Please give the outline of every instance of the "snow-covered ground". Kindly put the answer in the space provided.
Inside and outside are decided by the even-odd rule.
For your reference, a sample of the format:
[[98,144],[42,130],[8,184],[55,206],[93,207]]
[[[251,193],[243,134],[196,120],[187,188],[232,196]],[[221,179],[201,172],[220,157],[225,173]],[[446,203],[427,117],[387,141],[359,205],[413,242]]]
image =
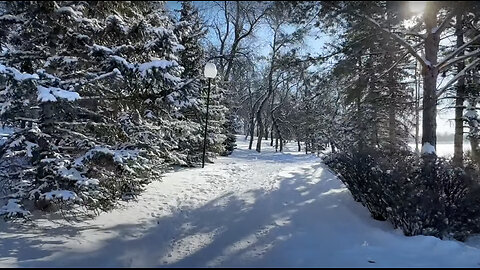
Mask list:
[[[243,137],[238,136],[238,150],[228,157],[221,157],[204,168],[187,169],[169,173],[159,181],[154,181],[136,202],[123,205],[118,209],[82,223],[70,223],[41,219],[34,225],[0,223],[0,267],[95,267],[148,267],[157,266],[180,267],[230,266],[259,267],[422,267],[480,267],[480,241],[472,240],[466,244],[455,241],[444,241],[427,236],[406,237],[388,223],[373,220],[366,209],[352,199],[350,193],[334,175],[315,156],[297,152],[275,153],[266,143],[261,154],[248,149]],[[293,142],[287,149],[295,149]]]
[[[436,146],[436,152],[438,156],[447,157],[452,157],[454,152],[454,145],[452,141],[452,143],[442,142],[438,142]],[[463,150],[464,148],[464,152],[470,151],[471,149],[470,144],[467,140],[466,142],[465,140]],[[413,143],[408,143],[413,152],[415,149],[415,144]],[[421,144],[419,147],[422,148]]]

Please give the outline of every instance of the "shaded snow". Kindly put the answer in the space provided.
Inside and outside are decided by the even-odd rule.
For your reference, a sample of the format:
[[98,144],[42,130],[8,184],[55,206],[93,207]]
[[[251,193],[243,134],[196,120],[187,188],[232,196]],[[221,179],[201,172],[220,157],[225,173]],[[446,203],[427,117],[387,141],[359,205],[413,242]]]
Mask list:
[[[315,156],[295,152],[275,153],[266,140],[262,154],[247,149],[248,143],[242,136],[237,136],[239,148],[230,157],[220,157],[204,168],[185,169],[168,173],[159,181],[152,182],[135,203],[124,204],[119,208],[82,223],[54,222],[43,219],[39,220],[36,228],[22,228],[17,225],[0,224],[0,266],[5,267],[73,267],[154,267],[158,266],[181,267],[361,267],[478,267],[480,260],[479,240],[472,239],[468,244],[424,236],[406,237],[399,231],[393,229],[390,223],[373,220],[366,208],[353,200],[348,190]],[[287,144],[286,149],[295,149],[297,144]]]

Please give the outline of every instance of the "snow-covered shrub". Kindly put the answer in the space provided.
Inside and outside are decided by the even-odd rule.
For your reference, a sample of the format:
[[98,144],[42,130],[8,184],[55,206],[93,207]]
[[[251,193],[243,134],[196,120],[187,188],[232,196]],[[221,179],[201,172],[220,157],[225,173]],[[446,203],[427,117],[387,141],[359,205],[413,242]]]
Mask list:
[[356,201],[360,202],[368,208],[374,218],[381,220],[388,220],[396,227],[401,228],[406,235],[431,235],[439,237],[452,237],[462,240],[471,233],[480,233],[480,201],[478,177],[478,171],[472,167],[464,169],[456,168],[447,160],[440,158],[423,160],[407,152],[386,155],[377,150],[370,149],[362,152],[330,154],[325,160],[326,164],[340,174],[340,178],[348,188]]

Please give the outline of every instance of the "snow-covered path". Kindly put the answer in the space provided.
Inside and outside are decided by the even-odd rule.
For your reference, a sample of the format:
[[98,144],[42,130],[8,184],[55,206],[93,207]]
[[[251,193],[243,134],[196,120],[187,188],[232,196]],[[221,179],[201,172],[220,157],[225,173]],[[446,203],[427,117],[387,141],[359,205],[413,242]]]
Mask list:
[[143,267],[162,266],[175,267],[236,266],[255,267],[400,267],[426,266],[455,267],[461,266],[480,267],[480,250],[476,240],[468,244],[452,241],[443,241],[433,237],[405,237],[388,223],[373,220],[366,209],[354,201],[339,180],[314,156],[294,152],[276,153],[265,143],[263,153],[259,154],[252,150],[247,150],[247,143],[240,135],[237,142],[238,148],[231,156],[218,158],[214,164],[209,164],[204,168],[187,169],[169,173],[160,181],[153,182],[137,202],[126,204],[121,208],[81,223],[69,224],[40,220],[37,227],[0,223],[0,267],[61,267]]

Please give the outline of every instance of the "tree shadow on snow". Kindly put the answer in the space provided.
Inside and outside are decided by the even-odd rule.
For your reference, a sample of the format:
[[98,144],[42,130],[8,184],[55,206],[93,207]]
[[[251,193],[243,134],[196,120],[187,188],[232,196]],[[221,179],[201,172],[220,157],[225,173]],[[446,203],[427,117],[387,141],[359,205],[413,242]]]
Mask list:
[[[164,266],[168,267],[243,266],[273,267],[314,266],[320,254],[332,254],[344,245],[343,241],[351,241],[359,234],[350,224],[360,221],[366,227],[376,227],[386,231],[391,230],[389,224],[370,220],[368,211],[351,199],[351,195],[336,178],[321,163],[312,168],[323,171],[313,174],[311,168],[305,168],[298,172],[293,172],[281,182],[280,187],[272,191],[257,189],[251,190],[241,196],[229,193],[219,197],[198,208],[184,209],[165,217],[153,218],[141,228],[138,224],[123,224],[111,228],[85,227],[79,230],[91,230],[101,233],[115,232],[117,236],[100,242],[100,246],[88,249],[62,250],[62,246],[67,241],[48,240],[50,235],[74,236],[79,233],[77,229],[58,231],[45,231],[41,234],[33,234],[29,231],[20,232],[16,226],[5,233],[17,235],[12,238],[0,237],[0,257],[16,257],[18,267],[143,267]],[[252,151],[237,150],[234,158],[251,158]],[[318,250],[318,241],[332,241],[322,250]],[[277,162],[275,153],[261,157]],[[332,234],[342,232],[342,239],[333,238]],[[324,265],[336,264],[327,257]],[[338,215],[339,211],[349,213],[348,215]],[[333,221],[336,225],[335,231],[331,231]],[[295,159],[304,159],[297,155]],[[358,239],[359,246],[363,239]],[[301,252],[301,256],[293,255]]]

